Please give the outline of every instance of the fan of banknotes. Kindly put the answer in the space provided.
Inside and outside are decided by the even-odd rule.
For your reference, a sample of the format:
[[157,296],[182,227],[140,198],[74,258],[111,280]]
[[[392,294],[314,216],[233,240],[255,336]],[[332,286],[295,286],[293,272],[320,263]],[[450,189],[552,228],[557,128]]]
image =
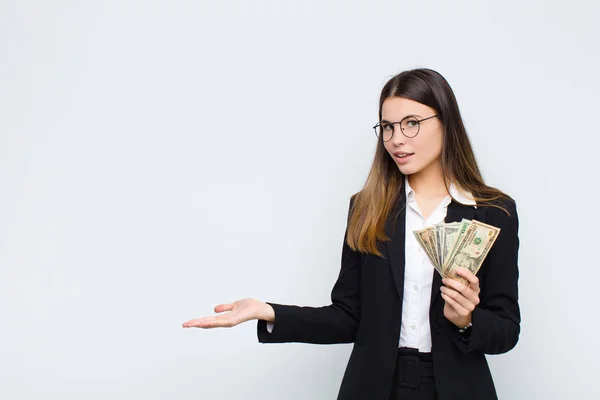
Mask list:
[[448,223],[442,223],[413,232],[417,240],[427,254],[435,268],[442,277],[449,277],[467,283],[465,279],[455,273],[456,268],[463,267],[476,274],[499,234],[501,229],[475,220],[464,219],[460,222]]

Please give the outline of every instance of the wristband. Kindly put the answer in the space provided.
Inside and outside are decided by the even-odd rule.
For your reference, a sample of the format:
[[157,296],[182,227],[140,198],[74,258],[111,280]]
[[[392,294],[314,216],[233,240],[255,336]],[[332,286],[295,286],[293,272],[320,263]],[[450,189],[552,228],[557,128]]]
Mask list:
[[464,333],[469,331],[472,326],[472,324],[470,321],[466,326],[460,329],[459,328],[459,333],[463,334]]

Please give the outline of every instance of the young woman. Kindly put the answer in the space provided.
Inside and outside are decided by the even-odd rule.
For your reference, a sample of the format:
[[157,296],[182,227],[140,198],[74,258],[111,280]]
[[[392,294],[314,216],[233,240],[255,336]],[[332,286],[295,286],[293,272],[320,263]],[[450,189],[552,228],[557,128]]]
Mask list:
[[[339,275],[331,294],[332,304],[322,307],[303,307],[262,302],[255,299],[245,299],[215,307],[215,312],[223,314],[188,321],[182,326],[204,328],[231,327],[249,320],[258,319],[258,340],[263,343],[300,342],[320,344],[354,343],[337,400],[462,399],[492,400],[497,397],[485,354],[505,353],[516,345],[520,330],[520,314],[518,302],[518,218],[514,200],[499,190],[486,185],[483,181],[452,90],[446,80],[438,73],[429,69],[415,69],[400,73],[388,81],[382,90],[379,106],[379,121],[375,128],[378,140],[374,161],[364,188],[351,198]],[[417,242],[412,232],[442,222],[458,222],[464,218],[486,223],[502,229],[476,276],[463,267],[456,270],[469,284],[441,277]]]

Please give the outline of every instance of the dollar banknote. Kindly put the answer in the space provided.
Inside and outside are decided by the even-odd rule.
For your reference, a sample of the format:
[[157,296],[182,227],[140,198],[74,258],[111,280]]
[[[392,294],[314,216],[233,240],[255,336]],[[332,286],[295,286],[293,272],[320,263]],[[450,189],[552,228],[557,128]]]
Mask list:
[[428,238],[427,229],[422,229],[424,230],[413,231],[417,241],[421,246],[427,255],[434,267],[438,272],[438,273],[442,274],[441,266],[437,262],[433,252],[432,244],[430,243]]
[[500,230],[499,228],[483,223],[479,221],[473,220],[469,226],[462,239],[454,248],[451,257],[444,266],[442,271],[444,275],[465,281],[455,273],[456,268],[462,267],[467,269],[474,274],[477,273],[499,234]]
[[427,255],[434,267],[442,277],[449,277],[467,283],[465,279],[455,273],[456,268],[463,267],[476,274],[499,234],[501,229],[476,220],[463,219],[459,222],[437,224],[421,230],[413,231],[414,236]]
[[434,228],[432,227],[428,227],[425,229],[425,233],[431,247],[433,259],[434,259],[434,265],[436,265],[439,269],[440,265],[438,262],[438,252],[435,235]]
[[458,223],[458,229],[451,233],[454,235],[449,239],[452,241],[451,245],[449,249],[449,253],[446,255],[444,264],[441,267],[442,271],[444,271],[448,262],[454,255],[455,250],[465,237],[466,234],[471,224],[471,220],[464,219]]
[[460,222],[453,222],[455,223],[440,224],[444,226],[443,227],[442,242],[440,243],[441,251],[441,261],[440,265],[444,265],[446,260],[450,254],[451,251],[460,230],[462,223]]
[[434,225],[434,231],[436,244],[437,260],[439,266],[443,265],[443,250],[442,245],[444,242],[443,234],[444,232],[444,224],[442,223]]

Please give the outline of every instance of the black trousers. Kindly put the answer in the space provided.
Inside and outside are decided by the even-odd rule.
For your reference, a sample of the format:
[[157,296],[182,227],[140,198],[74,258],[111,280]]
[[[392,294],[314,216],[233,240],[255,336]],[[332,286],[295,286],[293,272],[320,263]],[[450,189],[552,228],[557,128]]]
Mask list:
[[420,353],[417,349],[403,348],[398,349],[396,370],[390,400],[437,400],[437,398],[431,353]]

